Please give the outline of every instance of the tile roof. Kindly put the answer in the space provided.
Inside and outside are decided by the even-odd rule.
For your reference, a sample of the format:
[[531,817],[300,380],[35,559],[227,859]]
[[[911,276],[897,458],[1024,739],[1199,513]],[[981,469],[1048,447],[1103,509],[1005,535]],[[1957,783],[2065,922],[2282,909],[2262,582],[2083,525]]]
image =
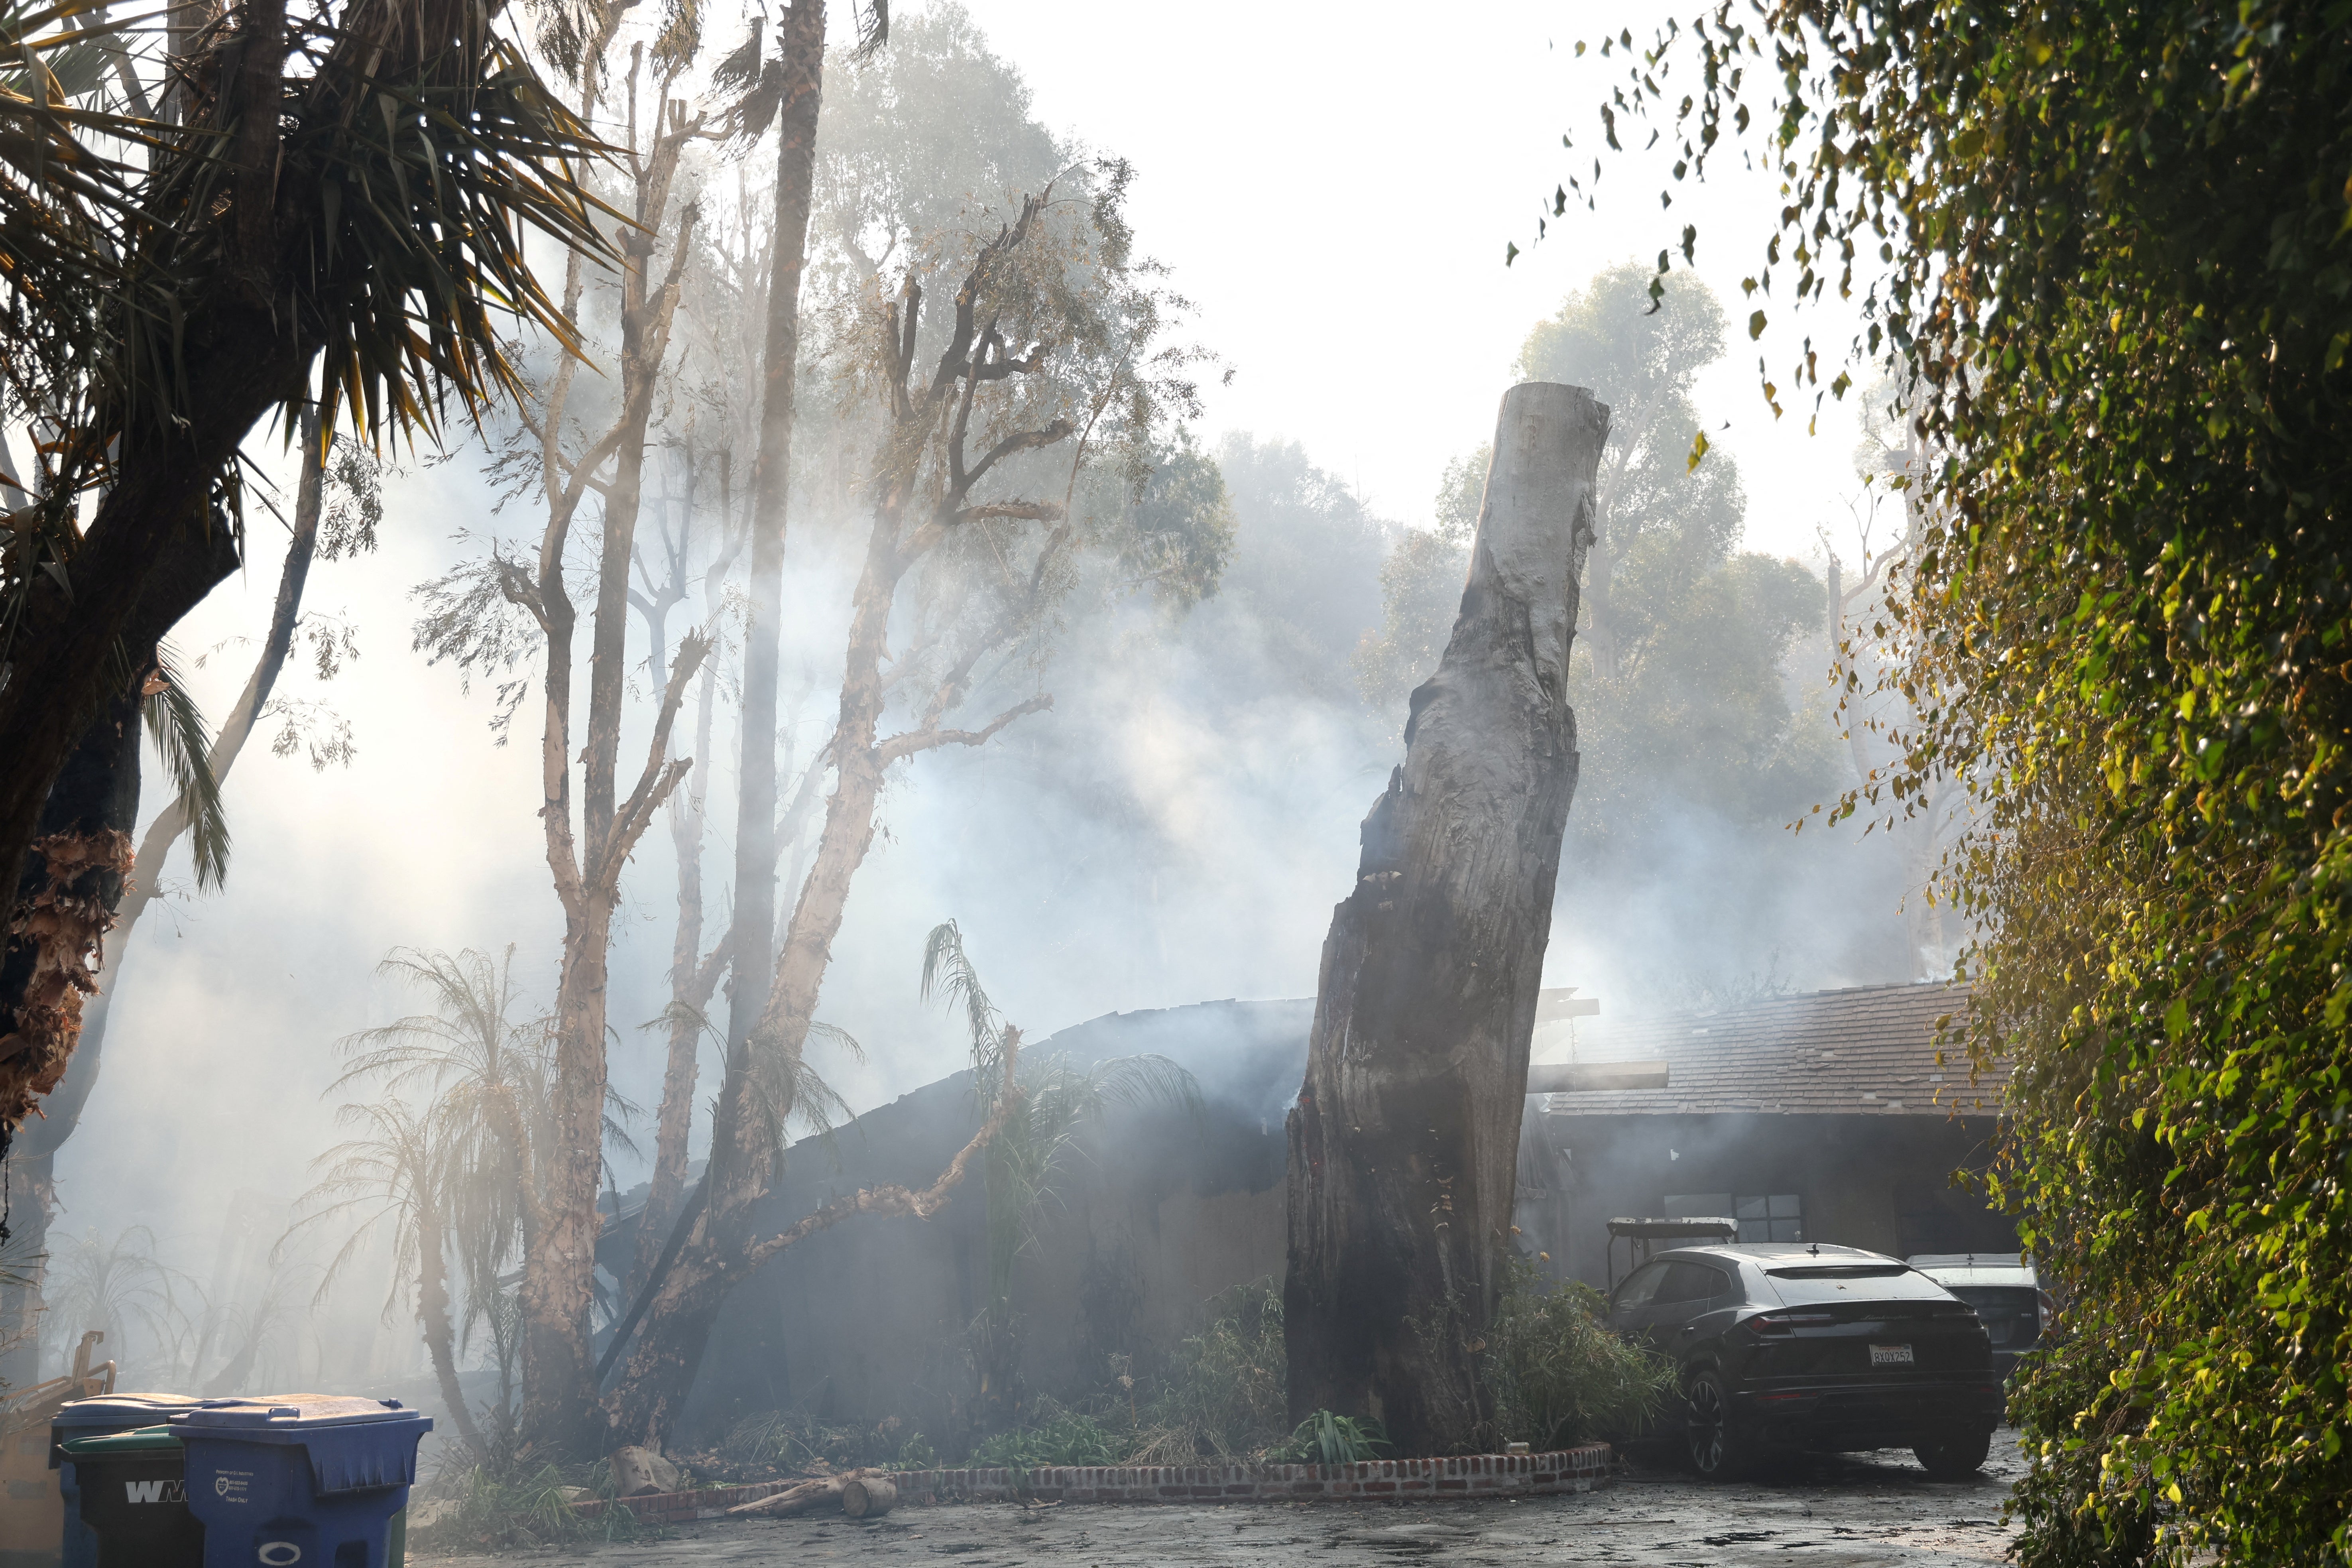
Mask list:
[[[1786,995],[1707,1012],[1576,1020],[1573,1059],[1580,1063],[1664,1059],[1671,1076],[1664,1089],[1589,1090],[1547,1095],[1545,1111],[1554,1115],[1767,1113],[1948,1116],[1997,1110],[2006,1074],[1999,1069],[1971,1080],[1969,1064],[1957,1045],[1937,1064],[1938,1020],[1963,1013],[1968,987],[1940,984],[1896,984]],[[1538,1031],[1534,1052],[1539,1060],[1569,1060],[1570,1028],[1548,1025]]]

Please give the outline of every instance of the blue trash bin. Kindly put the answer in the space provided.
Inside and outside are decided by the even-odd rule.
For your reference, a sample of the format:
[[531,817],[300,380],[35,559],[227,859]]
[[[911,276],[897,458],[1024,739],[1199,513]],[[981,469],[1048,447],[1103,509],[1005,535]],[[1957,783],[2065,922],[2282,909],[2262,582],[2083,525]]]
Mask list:
[[73,1439],[126,1432],[158,1425],[200,1403],[196,1397],[160,1394],[128,1393],[69,1402],[62,1405],[51,1421],[50,1466],[58,1469],[64,1520],[60,1568],[98,1568],[99,1539],[81,1518],[79,1479],[74,1463],[61,1453],[61,1444]]
[[205,1568],[385,1568],[391,1521],[404,1507],[415,1479],[418,1443],[432,1421],[394,1401],[296,1394],[252,1399],[205,1401],[173,1417],[172,1426],[184,1445],[187,1503],[205,1527]]

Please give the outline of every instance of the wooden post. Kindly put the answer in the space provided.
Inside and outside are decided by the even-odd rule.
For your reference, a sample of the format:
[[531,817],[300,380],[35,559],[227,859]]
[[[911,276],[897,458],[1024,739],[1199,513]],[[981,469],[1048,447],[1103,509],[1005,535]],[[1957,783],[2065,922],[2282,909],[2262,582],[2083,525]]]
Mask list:
[[1559,858],[1579,763],[1566,684],[1608,410],[1585,389],[1537,382],[1514,387],[1503,398],[1476,542],[1456,626],[1435,674],[1412,695],[1404,761],[1363,823],[1358,883],[1335,911],[1323,955],[1306,1081],[1288,1120],[1288,1262],[1285,1298],[1292,1420],[1321,1409],[1381,1420],[1401,1455],[1459,1452],[1486,1436],[1475,1350],[1493,1307],[1510,1223],[1518,1132]]

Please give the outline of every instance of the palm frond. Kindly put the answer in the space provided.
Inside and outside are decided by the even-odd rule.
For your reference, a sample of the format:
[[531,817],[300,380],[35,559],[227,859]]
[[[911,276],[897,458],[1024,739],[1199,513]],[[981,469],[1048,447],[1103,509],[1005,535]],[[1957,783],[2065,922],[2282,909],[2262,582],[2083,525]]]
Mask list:
[[1206,1110],[1196,1077],[1171,1059],[1156,1054],[1144,1053],[1100,1061],[1088,1073],[1098,1104],[1134,1109],[1156,1105],[1181,1110],[1197,1120]]
[[887,0],[866,0],[865,4],[854,5],[857,35],[857,42],[851,58],[861,64],[871,58],[887,43],[890,22]]
[[926,940],[919,993],[924,1003],[937,999],[951,1010],[961,1006],[965,1013],[975,1053],[982,1051],[991,1038],[1000,1032],[1000,1016],[969,958],[958,923],[951,919],[933,928]]
[[180,677],[173,651],[165,644],[156,650],[161,687],[145,700],[145,721],[176,793],[178,807],[188,821],[198,888],[216,890],[224,882],[231,839],[218,787],[208,762],[212,739],[205,719]]

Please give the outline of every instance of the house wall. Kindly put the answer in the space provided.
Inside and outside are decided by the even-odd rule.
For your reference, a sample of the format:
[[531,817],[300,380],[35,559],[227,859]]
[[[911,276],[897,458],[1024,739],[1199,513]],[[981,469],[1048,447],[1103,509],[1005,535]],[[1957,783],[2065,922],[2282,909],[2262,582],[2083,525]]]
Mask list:
[[[1855,1247],[1896,1256],[1926,1251],[2016,1250],[2014,1226],[1952,1181],[1955,1171],[1985,1169],[1996,1124],[1993,1120],[1900,1115],[1811,1116],[1761,1114],[1544,1117],[1542,1128],[1554,1151],[1559,1189],[1540,1209],[1540,1233],[1521,1239],[1552,1254],[1554,1273],[1604,1287],[1611,1278],[1605,1222],[1612,1217],[1661,1215],[1671,1194],[1798,1195],[1803,1205],[1802,1239]],[[1615,1271],[1622,1276],[1628,1252],[1621,1241]]]
[[[1195,1076],[1204,1104],[1198,1118],[1165,1108],[1111,1112],[1073,1149],[1014,1273],[1013,1300],[1024,1331],[1023,1376],[1032,1391],[1066,1395],[1101,1388],[1113,1352],[1138,1356],[1139,1369],[1202,1323],[1205,1300],[1238,1283],[1281,1279],[1285,1248],[1285,1111],[1302,1074],[1312,1002],[1216,1003],[1096,1020],[1031,1047],[1029,1057],[1055,1052],[1080,1065],[1146,1051],[1169,1057]],[[966,1346],[986,1294],[984,1187],[979,1170],[930,1222],[900,1217],[855,1219],[782,1252],[728,1300],[684,1416],[688,1441],[711,1441],[744,1415],[803,1405],[829,1423],[872,1426],[892,1416],[946,1447],[966,1428],[977,1383]],[[882,1182],[928,1186],[978,1123],[967,1072],[867,1113],[824,1145],[812,1139],[795,1146],[761,1221],[779,1229],[834,1197]]]

